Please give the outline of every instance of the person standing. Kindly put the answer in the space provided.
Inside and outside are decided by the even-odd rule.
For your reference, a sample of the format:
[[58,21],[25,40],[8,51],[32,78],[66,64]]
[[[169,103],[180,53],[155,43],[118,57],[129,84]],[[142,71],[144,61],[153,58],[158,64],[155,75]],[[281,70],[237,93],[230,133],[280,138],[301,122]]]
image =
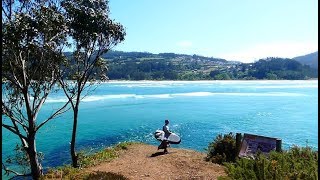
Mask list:
[[165,134],[164,137],[163,141],[162,141],[164,148],[164,153],[166,154],[168,153],[167,148],[167,147],[171,145],[169,145],[168,137],[170,136],[171,132],[169,129],[169,120],[165,120],[165,125],[163,126],[163,130]]

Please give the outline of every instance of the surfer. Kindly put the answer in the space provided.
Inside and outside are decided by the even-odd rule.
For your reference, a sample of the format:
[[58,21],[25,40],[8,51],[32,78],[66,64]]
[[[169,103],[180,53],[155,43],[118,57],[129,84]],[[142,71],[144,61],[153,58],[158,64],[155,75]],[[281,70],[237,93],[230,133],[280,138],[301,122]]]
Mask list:
[[169,131],[169,125],[168,127],[169,121],[170,120],[165,120],[165,125],[163,126],[163,130],[165,133],[164,138],[162,142],[164,147],[164,153],[166,154],[168,153],[167,148],[169,145],[170,147],[168,140],[167,140],[169,136],[171,133],[170,129]]
[[154,136],[158,141],[161,141],[161,143],[158,147],[158,151],[160,149],[164,149],[164,152],[162,153],[167,154],[168,152],[167,147],[170,147],[170,144],[179,144],[181,142],[181,138],[176,134],[170,131],[169,128],[169,120],[165,120],[165,123],[161,130],[159,130],[159,129],[155,131]]

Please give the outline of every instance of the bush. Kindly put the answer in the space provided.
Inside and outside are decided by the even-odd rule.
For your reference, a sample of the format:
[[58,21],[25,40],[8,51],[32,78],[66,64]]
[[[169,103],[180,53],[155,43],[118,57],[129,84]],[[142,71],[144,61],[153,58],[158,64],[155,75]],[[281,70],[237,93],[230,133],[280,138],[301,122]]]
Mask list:
[[[113,148],[116,150],[126,150],[129,148],[127,147],[131,145],[135,143],[131,142],[128,142],[124,141],[126,142],[122,142],[118,144]],[[136,144],[138,143],[136,142],[135,142]]]
[[223,135],[221,134],[220,134],[215,138],[213,142],[210,143],[207,150],[207,154],[206,161],[210,161],[214,163],[222,164],[224,162],[235,162],[236,156],[236,140],[235,135],[234,135],[231,133]]
[[287,151],[277,152],[273,151],[266,155],[258,153],[254,159],[243,158],[239,159],[234,163],[223,163],[227,168],[227,173],[230,178],[235,179],[299,179],[318,179],[318,152],[313,152],[310,147],[300,148],[296,146]]

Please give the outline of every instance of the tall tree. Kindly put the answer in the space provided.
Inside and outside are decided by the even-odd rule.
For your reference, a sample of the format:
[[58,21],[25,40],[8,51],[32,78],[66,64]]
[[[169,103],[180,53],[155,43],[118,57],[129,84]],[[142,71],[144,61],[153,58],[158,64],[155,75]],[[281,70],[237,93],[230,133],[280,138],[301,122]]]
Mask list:
[[109,18],[109,12],[108,1],[104,0],[65,0],[63,4],[69,24],[68,23],[70,37],[74,50],[72,55],[69,60],[69,64],[62,69],[60,83],[67,97],[71,103],[71,106],[73,110],[73,126],[70,149],[73,167],[78,167],[78,159],[75,148],[76,140],[78,118],[80,101],[87,93],[94,89],[93,83],[107,80],[106,72],[107,68],[106,61],[100,57],[102,54],[106,53],[116,45],[124,40],[125,32],[123,26],[120,24],[115,22]]
[[[58,3],[56,0],[47,0],[37,1],[21,0],[17,1],[11,0],[4,0],[2,3],[2,71],[3,82],[2,107],[2,114],[4,118],[2,121],[2,127],[14,134],[18,137],[28,157],[31,173],[33,179],[38,179],[42,173],[42,167],[39,161],[36,146],[36,137],[38,130],[55,117],[67,110],[65,109],[68,103],[57,108],[55,112],[41,120],[38,120],[39,113],[49,94],[53,90],[58,79],[59,72],[59,68],[65,59],[63,55],[62,50],[66,42],[66,37],[67,29],[66,22]],[[17,172],[11,171],[16,175],[24,175]],[[4,170],[9,171],[3,164]]]

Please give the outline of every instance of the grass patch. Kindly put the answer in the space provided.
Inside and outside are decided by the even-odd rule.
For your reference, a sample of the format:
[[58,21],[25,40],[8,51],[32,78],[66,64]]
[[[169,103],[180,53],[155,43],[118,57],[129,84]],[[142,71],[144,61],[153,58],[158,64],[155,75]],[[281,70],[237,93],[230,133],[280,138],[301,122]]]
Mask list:
[[69,179],[71,180],[82,179],[80,178],[86,175],[86,173],[82,172],[81,169],[75,168],[69,165],[63,165],[65,166],[58,167],[54,169],[49,169],[47,173],[39,179],[45,180],[46,179]]
[[95,180],[99,179],[104,180],[127,180],[129,179],[124,176],[119,174],[118,174],[110,172],[105,172],[97,171],[99,172],[89,174],[84,177],[83,179],[86,180]]
[[118,180],[126,179],[123,175],[114,174],[110,172],[101,172],[93,173],[89,174],[80,169],[84,168],[91,167],[99,164],[103,162],[108,162],[118,157],[120,152],[124,150],[127,150],[129,145],[136,144],[140,144],[137,142],[122,142],[114,146],[110,147],[109,147],[93,154],[88,154],[84,151],[80,151],[78,154],[80,168],[74,168],[70,165],[65,165],[57,168],[51,169],[47,170],[49,171],[40,179],[56,179],[54,178],[63,179],[68,179],[72,180],[81,179],[102,179],[106,180],[111,179],[120,179]]
[[226,176],[220,176],[216,179],[219,180],[232,180],[230,177]]
[[123,150],[127,150],[129,145],[135,144],[132,142],[122,142],[112,147],[109,147],[103,150],[93,154],[87,154],[83,151],[81,151],[78,155],[79,157],[80,167],[83,168],[94,166],[99,164],[102,162],[107,162],[118,157],[120,151]]

